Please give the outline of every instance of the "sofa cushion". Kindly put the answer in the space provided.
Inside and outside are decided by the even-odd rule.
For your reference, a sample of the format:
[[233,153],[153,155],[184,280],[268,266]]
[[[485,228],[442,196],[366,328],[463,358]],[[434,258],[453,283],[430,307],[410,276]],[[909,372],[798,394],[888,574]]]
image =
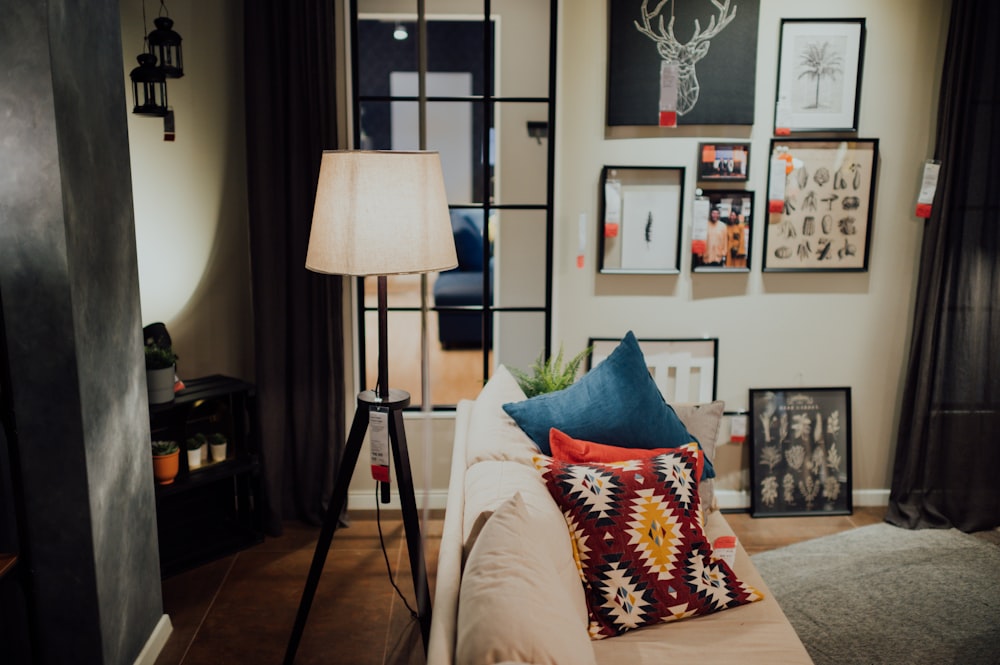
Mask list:
[[474,402],[470,418],[466,449],[466,466],[488,459],[519,461],[527,466],[532,466],[532,457],[538,452],[537,448],[526,434],[502,408],[504,403],[524,400],[525,396],[516,380],[503,365],[499,365]]
[[569,528],[585,589],[590,620],[589,633],[596,640],[651,624],[674,621],[739,606],[761,599],[763,595],[740,581],[725,562],[716,558],[702,528],[697,489],[696,455],[681,449],[649,459],[610,464],[571,464],[540,455],[534,458],[549,490],[563,512]]
[[[503,408],[530,437],[543,453],[549,455],[549,429],[555,427],[573,437],[613,445],[640,448],[668,448],[680,446],[694,440],[671,406],[666,403],[649,372],[643,355],[634,334],[629,331],[615,350],[602,362],[566,389],[533,397],[524,401],[503,404]],[[706,459],[703,477],[712,478],[715,474],[710,460]]]
[[546,549],[544,527],[537,523],[518,492],[501,505],[486,523],[470,553],[462,579],[458,611],[455,662],[465,665],[490,665],[510,661],[538,664],[597,664],[584,625],[572,609],[570,599],[561,585],[554,583],[555,573]]
[[[553,427],[550,431],[550,446],[552,453],[552,457],[560,461],[572,463],[609,463],[622,462],[634,459],[648,459],[663,454],[673,452],[672,448],[647,449],[612,446],[573,438]],[[693,441],[682,448],[693,448],[697,458],[696,478],[701,476],[704,454]]]
[[[586,602],[572,548],[572,544],[561,512],[553,500],[534,465],[529,466],[516,461],[502,460],[486,460],[475,464],[466,471],[464,486],[465,500],[463,527],[464,559],[466,560],[489,520],[483,516],[495,511],[514,494],[519,492],[527,511],[538,524],[542,525],[540,542],[555,571],[555,582],[563,587],[581,626],[587,625]],[[477,535],[477,524],[481,526]]]
[[[717,400],[707,403],[679,403],[673,405],[676,413],[687,429],[700,443],[707,459],[714,463],[716,456],[716,445],[719,431],[725,408],[725,402],[721,400]],[[715,480],[704,478],[699,485],[699,492],[703,509],[706,513],[717,509],[714,488]]]

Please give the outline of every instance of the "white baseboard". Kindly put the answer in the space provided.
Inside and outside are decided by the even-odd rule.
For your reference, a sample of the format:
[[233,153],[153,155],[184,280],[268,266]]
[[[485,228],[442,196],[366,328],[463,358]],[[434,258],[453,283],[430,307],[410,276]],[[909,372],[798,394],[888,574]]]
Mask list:
[[[715,496],[720,510],[748,510],[750,506],[750,497],[748,491],[738,490],[716,489]],[[887,506],[889,498],[890,490],[886,489],[867,489],[865,490],[853,490],[852,495],[853,506],[858,507]]]
[[[376,505],[377,500],[374,491],[348,491],[348,509],[361,510],[401,510],[398,491],[392,490],[390,494],[390,503]],[[415,497],[418,511],[426,508],[432,510],[443,510],[447,503],[447,489],[440,489],[427,492],[417,492]]]
[[157,623],[141,651],[135,660],[133,665],[153,665],[157,659],[172,632],[172,624],[168,615],[164,613]]

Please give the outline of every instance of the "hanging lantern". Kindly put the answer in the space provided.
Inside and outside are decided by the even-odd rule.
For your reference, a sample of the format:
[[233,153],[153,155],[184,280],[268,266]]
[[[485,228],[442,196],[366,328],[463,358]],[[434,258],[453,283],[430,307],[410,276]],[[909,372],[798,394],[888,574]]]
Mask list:
[[180,78],[184,76],[181,45],[182,37],[172,29],[173,20],[166,16],[161,16],[154,19],[155,28],[147,37],[149,52],[158,58],[160,69],[167,78]]
[[132,83],[134,107],[132,112],[140,115],[159,116],[165,116],[167,112],[167,96],[165,75],[156,64],[157,58],[149,53],[142,53],[136,57],[139,65],[130,72]]

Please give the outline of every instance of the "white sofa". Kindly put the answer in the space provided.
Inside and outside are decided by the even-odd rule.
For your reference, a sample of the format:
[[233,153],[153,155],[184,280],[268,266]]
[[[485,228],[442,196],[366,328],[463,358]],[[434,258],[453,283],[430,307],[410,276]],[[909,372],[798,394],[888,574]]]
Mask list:
[[[477,665],[489,663],[565,663],[569,665],[603,664],[688,663],[731,665],[735,663],[804,664],[813,662],[743,549],[738,545],[733,570],[740,579],[764,594],[764,600],[712,614],[633,630],[618,636],[592,642],[587,635],[587,607],[566,523],[532,462],[538,449],[502,409],[502,403],[525,398],[513,378],[501,366],[476,400],[462,402],[458,407],[448,499],[438,562],[433,615],[427,661],[431,665]],[[733,533],[721,513],[705,510],[708,541]],[[678,413],[692,434],[696,430],[685,419],[692,412],[678,407]]]

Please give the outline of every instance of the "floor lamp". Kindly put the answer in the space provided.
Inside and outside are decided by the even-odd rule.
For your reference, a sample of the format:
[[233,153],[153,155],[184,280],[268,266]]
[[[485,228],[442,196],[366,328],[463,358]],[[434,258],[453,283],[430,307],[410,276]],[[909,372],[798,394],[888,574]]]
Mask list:
[[[439,155],[435,152],[369,151],[331,151],[323,152],[305,268],[318,273],[358,276],[378,276],[378,380],[376,389],[362,391],[357,398],[357,407],[285,656],[285,664],[293,663],[325,561],[345,503],[348,489],[373,411],[386,418],[389,442],[397,480],[422,637],[426,652],[431,616],[429,589],[402,414],[411,401],[408,392],[389,388],[387,340],[387,275],[421,273],[444,270],[458,266]],[[387,483],[381,483],[383,499],[388,497]]]

